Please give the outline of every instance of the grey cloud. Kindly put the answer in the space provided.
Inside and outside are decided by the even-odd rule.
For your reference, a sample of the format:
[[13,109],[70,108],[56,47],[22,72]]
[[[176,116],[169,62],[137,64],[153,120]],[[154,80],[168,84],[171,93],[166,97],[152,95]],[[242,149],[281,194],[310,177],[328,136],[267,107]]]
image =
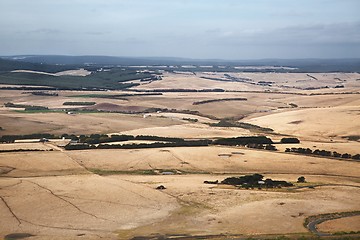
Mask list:
[[57,29],[45,28],[41,28],[43,29],[37,29],[28,31],[27,33],[34,34],[59,34],[63,32]]
[[295,38],[309,42],[318,43],[360,43],[360,21],[355,23],[345,23],[329,24],[327,25],[321,24],[309,26],[298,26],[281,29],[274,31],[272,34],[276,35],[277,34],[282,37],[290,39]]
[[271,30],[246,31],[236,30],[232,31],[232,34],[223,34],[227,31],[220,31],[217,37],[211,40],[215,44],[229,44],[233,45],[250,44],[324,44],[356,43],[360,44],[360,22],[356,22],[354,23],[341,23],[324,25],[326,24],[321,24],[302,26],[292,26]]
[[129,37],[118,41],[120,43],[128,44],[133,45],[144,44],[148,44],[149,42],[144,39],[141,39],[133,37]]
[[209,34],[216,33],[220,33],[221,31],[221,29],[219,28],[211,28],[213,29],[208,29],[204,32],[207,33],[211,33]]
[[88,31],[90,32],[85,32],[85,34],[90,35],[104,35],[112,33],[108,31]]

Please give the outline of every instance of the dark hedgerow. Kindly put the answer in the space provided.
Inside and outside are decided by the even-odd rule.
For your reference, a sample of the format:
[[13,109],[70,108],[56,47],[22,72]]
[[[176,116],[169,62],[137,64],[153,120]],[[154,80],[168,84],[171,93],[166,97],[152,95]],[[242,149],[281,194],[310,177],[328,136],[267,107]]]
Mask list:
[[251,136],[249,137],[241,137],[229,138],[225,138],[219,139],[214,141],[214,144],[223,145],[228,145],[233,146],[240,145],[244,146],[248,144],[272,144],[273,142],[271,139],[265,136]]
[[297,138],[282,138],[280,142],[283,144],[293,143],[298,144],[296,143],[300,143],[300,140]]
[[96,102],[64,102],[63,105],[72,106],[91,106],[96,104]]

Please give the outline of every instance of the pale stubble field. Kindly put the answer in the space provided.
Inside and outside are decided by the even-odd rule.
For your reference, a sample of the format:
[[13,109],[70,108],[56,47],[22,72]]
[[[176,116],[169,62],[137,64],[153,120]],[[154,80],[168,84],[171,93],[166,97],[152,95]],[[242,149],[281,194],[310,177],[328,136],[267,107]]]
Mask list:
[[[17,91],[1,90],[0,104],[11,102],[19,104],[38,105],[60,110],[64,101],[95,101],[98,106],[129,107],[135,106],[197,111],[203,115],[159,112],[146,117],[142,114],[106,113],[81,113],[70,115],[63,112],[23,113],[4,107],[0,108],[1,135],[40,133],[67,134],[118,133],[136,135],[152,135],[193,139],[261,135],[266,135],[277,141],[285,136],[298,137],[302,143],[295,145],[277,145],[278,151],[272,152],[241,147],[222,147],[218,146],[169,148],[65,151],[58,142],[1,144],[0,150],[19,149],[29,149],[54,150],[37,152],[0,152],[0,237],[13,233],[27,233],[32,235],[30,239],[130,239],[136,236],[173,235],[210,235],[245,236],[270,236],[289,234],[289,237],[312,236],[302,224],[307,216],[337,212],[359,211],[360,188],[360,170],[356,161],[283,153],[286,147],[309,147],[354,154],[360,153],[358,141],[350,141],[344,137],[360,135],[360,107],[359,93],[333,94],[359,91],[359,74],[311,74],[319,79],[314,83],[304,74],[233,74],[239,77],[251,79],[255,82],[268,80],[276,83],[272,88],[244,83],[219,82],[181,74],[165,75],[163,80],[140,86],[136,89],[179,88],[220,88],[243,91],[263,91],[259,92],[188,93],[164,93],[158,96],[139,96],[129,97],[125,100],[114,99],[69,97],[73,95],[89,94],[85,92],[60,92],[58,97],[35,96]],[[223,185],[203,184],[205,180],[222,180],[228,177],[261,172],[266,178],[296,182],[298,177],[305,176],[307,184],[316,188],[272,189],[239,189]],[[323,222],[318,228],[324,232],[359,231],[358,216]],[[274,129],[272,133],[234,127],[213,127],[209,125],[225,117]],[[283,87],[293,81],[296,87],[332,85],[340,84],[336,78],[346,80],[345,89],[332,89],[305,90]],[[245,97],[248,101],[224,101],[193,105],[195,101],[229,98]],[[177,171],[177,175],[161,175],[168,170]],[[144,175],[149,169],[160,175]],[[163,184],[167,189],[159,191],[154,188]],[[267,93],[266,88],[279,93]],[[185,119],[198,119],[197,123]],[[332,93],[325,96],[319,93]]]

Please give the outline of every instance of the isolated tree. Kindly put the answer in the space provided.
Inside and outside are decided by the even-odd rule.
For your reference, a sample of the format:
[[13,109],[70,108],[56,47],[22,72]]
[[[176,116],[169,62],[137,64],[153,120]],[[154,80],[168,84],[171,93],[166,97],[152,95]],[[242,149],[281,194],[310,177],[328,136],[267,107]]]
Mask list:
[[304,176],[302,176],[298,178],[297,183],[305,183],[306,181]]

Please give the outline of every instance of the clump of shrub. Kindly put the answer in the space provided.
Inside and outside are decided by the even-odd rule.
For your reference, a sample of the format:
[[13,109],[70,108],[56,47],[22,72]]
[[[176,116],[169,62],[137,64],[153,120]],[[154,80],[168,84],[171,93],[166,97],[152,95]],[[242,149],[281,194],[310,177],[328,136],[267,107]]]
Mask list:
[[289,187],[293,186],[293,184],[289,182],[276,180],[273,180],[269,178],[263,180],[264,176],[256,173],[252,175],[248,175],[237,177],[231,177],[227,178],[220,182],[223,184],[238,186],[248,189],[249,188],[274,188]]
[[302,176],[297,179],[297,183],[305,183],[306,181],[304,176]]

